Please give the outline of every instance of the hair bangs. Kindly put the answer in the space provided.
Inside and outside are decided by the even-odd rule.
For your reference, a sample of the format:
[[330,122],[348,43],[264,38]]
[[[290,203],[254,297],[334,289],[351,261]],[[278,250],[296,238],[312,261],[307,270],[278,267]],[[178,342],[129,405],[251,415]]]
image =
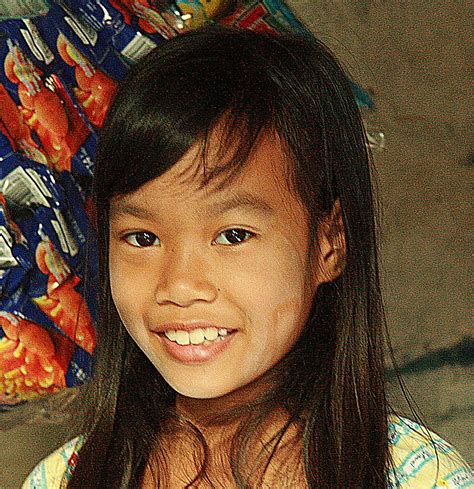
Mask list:
[[207,130],[199,142],[199,163],[195,168],[193,176],[199,180],[199,188],[211,187],[217,190],[221,190],[231,183],[239,174],[248,161],[255,147],[264,133],[273,130],[271,120],[266,120],[259,114],[244,113],[233,108],[225,112],[214,126]]
[[[274,127],[273,117],[276,112],[277,97],[268,95],[269,91],[262,88],[269,83],[263,73],[242,73],[222,67],[206,53],[197,54],[193,60],[171,59],[160,49],[160,56],[150,55],[149,63],[140,70],[132,70],[120,87],[102,130],[97,153],[96,185],[109,190],[96,197],[106,202],[114,195],[132,192],[147,182],[165,173],[195,144],[200,144],[200,164],[196,168],[196,176],[201,175],[202,186],[219,177],[219,185],[224,185],[237,174],[247,160],[262,131]],[[213,149],[213,161],[210,165],[209,143],[217,141],[218,152]],[[182,77],[184,69],[190,76]],[[140,91],[135,90],[137,86],[143,87]]]

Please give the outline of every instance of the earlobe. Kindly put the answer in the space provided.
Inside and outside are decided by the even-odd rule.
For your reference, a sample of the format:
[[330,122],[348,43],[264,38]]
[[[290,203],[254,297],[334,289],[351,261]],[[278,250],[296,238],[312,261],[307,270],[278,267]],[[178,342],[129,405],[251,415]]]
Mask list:
[[316,252],[318,257],[317,264],[317,271],[319,282],[331,282],[337,279],[344,269],[346,261],[346,240],[340,200],[336,200],[330,214],[323,218],[319,225],[317,235],[317,243],[314,244],[319,248]]

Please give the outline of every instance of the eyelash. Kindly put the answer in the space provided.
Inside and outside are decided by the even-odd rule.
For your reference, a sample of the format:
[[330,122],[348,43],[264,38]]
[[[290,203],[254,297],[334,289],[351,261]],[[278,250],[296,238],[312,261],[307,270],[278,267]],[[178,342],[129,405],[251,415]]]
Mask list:
[[[224,246],[235,246],[243,243],[254,237],[255,237],[255,233],[252,232],[242,228],[233,228],[222,231],[214,241],[214,243],[223,245]],[[217,238],[220,236],[231,233],[236,231],[239,232],[243,233],[245,236],[242,240],[235,243],[226,244],[217,242]]]
[[[134,247],[139,248],[144,248],[154,246],[152,245],[146,246],[142,246],[136,241],[136,237],[140,235],[144,236],[153,237],[159,241],[159,238],[154,234],[150,232],[142,231],[138,232],[135,232],[127,234],[122,238],[129,244]],[[131,238],[135,238],[136,244],[131,243],[130,240]]]
[[[245,242],[254,237],[255,237],[255,233],[242,228],[233,228],[222,231],[217,237],[212,243],[224,246],[234,246],[239,245]],[[139,248],[145,248],[154,246],[158,245],[151,244],[142,246],[137,242],[137,237],[141,235],[143,237],[154,238],[153,241],[158,240],[159,243],[159,238],[153,233],[144,231],[130,233],[125,235],[123,239],[129,244],[134,247]],[[234,243],[220,243],[216,240],[221,236],[229,235],[225,238],[228,242],[230,233],[233,233],[233,238],[237,237],[239,240]],[[135,239],[135,244],[130,242],[131,239]],[[239,237],[237,233],[241,233]]]

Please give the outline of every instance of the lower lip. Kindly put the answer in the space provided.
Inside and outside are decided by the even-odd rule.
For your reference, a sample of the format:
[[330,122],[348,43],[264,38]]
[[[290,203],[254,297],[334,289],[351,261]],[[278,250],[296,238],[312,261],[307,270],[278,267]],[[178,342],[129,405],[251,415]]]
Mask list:
[[215,359],[219,355],[226,350],[235,337],[235,331],[225,336],[222,341],[218,339],[209,345],[179,345],[175,342],[170,340],[163,335],[156,335],[159,339],[167,352],[170,356],[181,363],[188,364],[198,364],[208,362]]

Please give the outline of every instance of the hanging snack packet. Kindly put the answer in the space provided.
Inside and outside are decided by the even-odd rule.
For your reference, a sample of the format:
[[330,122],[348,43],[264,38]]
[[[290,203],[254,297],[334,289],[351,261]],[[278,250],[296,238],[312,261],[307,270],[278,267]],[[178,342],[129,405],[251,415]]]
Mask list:
[[[172,23],[169,23],[170,16],[165,19],[167,13],[174,13],[169,9],[165,9],[165,17],[149,0],[109,0],[103,3],[107,4],[107,9],[111,8],[120,13],[123,17],[125,23],[133,28],[137,32],[141,32],[145,34],[156,42],[161,43],[164,39],[167,40],[176,36],[177,32]],[[171,16],[172,21],[178,21],[176,16],[174,20]],[[91,2],[87,1],[82,3],[87,4]]]
[[[38,259],[44,261],[38,254],[44,245],[43,241],[50,242],[58,254],[57,263],[64,263],[63,271],[54,274],[56,287],[66,280],[72,269],[80,278],[84,277],[86,236],[91,232],[88,219],[82,211],[82,200],[71,179],[66,192],[58,182],[55,176],[47,167],[28,160],[17,154],[11,152],[3,157],[0,169],[0,191],[3,205],[5,242],[11,245],[9,254],[13,257],[26,275],[21,280],[30,297],[36,298],[48,294],[48,287],[43,276],[46,269],[40,266]],[[3,268],[0,286],[2,300],[12,296],[15,284],[20,282],[8,280],[8,268]],[[63,183],[67,181],[63,173]],[[37,268],[32,275],[31,270]],[[19,252],[20,247],[24,252]]]
[[176,2],[168,0],[107,0],[108,3],[123,15],[126,23],[141,31],[159,43],[163,39],[169,39],[186,30],[196,28],[215,20],[230,12],[235,4],[235,0],[177,0]]
[[85,237],[90,231],[86,218],[78,219],[70,210],[78,207],[82,200],[72,185],[64,193],[54,175],[47,167],[27,160],[8,149],[8,140],[0,134],[1,147],[8,151],[1,154],[0,179],[0,241],[4,252],[0,277],[0,338],[0,404],[3,397],[10,402],[23,400],[83,382],[90,373],[91,361],[90,355],[95,347],[95,331],[93,325],[96,304],[92,301],[87,304],[83,297],[85,289]]
[[[19,288],[8,300],[0,302],[0,405],[5,402],[11,404],[54,392],[65,387],[80,385],[90,377],[92,348],[95,344],[95,336],[87,307],[73,286],[78,284],[77,275],[72,275],[60,284],[56,290],[50,288],[47,296],[31,300],[25,289]],[[57,267],[57,257],[49,241],[42,239],[37,249],[38,265],[49,271],[66,271],[67,267]],[[45,313],[55,321],[54,327],[45,320]],[[34,304],[38,300],[51,302],[47,304]],[[63,314],[68,309],[69,315]]]
[[239,0],[235,10],[229,15],[219,22],[226,25],[232,25],[239,28],[276,34],[282,31],[297,33],[305,35],[312,35],[308,29],[299,21],[282,0],[251,0],[249,1]]
[[105,34],[96,26],[92,26],[86,17],[77,12],[77,7],[76,2],[72,2],[72,7],[65,2],[61,0],[52,5],[49,12],[46,16],[41,16],[34,19],[34,22],[45,41],[51,47],[57,44],[58,31],[64,35],[86,58],[91,64],[103,71],[115,80],[122,80],[128,71],[128,65],[115,49],[113,45]]
[[[76,33],[68,33],[64,27],[58,24],[64,24],[58,16],[56,10],[52,7],[49,15],[54,14],[59,28],[74,45],[84,53],[93,64],[103,69],[114,78],[118,80],[122,79],[128,70],[129,66],[148,53],[157,46],[156,40],[161,43],[164,39],[160,36],[154,41],[126,23],[122,13],[116,9],[106,0],[61,0],[62,12],[73,26],[72,21],[89,29],[88,41],[92,46],[87,51],[83,49],[84,43],[80,44],[81,40]],[[114,72],[114,66],[97,61],[88,51],[95,51],[100,46],[107,47],[114,55],[117,60],[115,64],[120,63],[120,70]],[[95,38],[91,39],[94,33]]]
[[[91,128],[101,124],[116,88],[116,83],[99,70],[94,69],[92,65],[74,48],[70,50],[65,47],[64,37],[51,23],[46,31],[51,48],[43,38],[34,22],[30,19],[20,19],[0,22],[0,32],[13,41],[28,59],[32,60],[35,66],[39,68],[47,85],[46,81],[60,89],[64,88],[67,93],[66,98],[70,98],[76,110],[79,114],[90,127],[91,135],[80,147],[80,152],[86,166],[90,166],[90,160],[95,151],[96,136]],[[71,58],[71,54],[66,55],[66,60],[61,57],[61,53],[74,50],[75,62]]]
[[[3,36],[12,39],[33,63],[45,74],[55,73],[61,76],[60,67],[57,65],[54,54],[40,34],[32,19],[26,18],[21,19],[5,20],[0,23],[0,31]],[[54,31],[54,26],[51,27]]]
[[95,68],[88,60],[68,39],[64,34],[60,33],[57,39],[56,49],[63,63],[70,67],[73,72],[74,83],[72,90],[75,98],[84,114],[93,127],[101,127],[105,118],[106,113],[117,88],[116,82],[111,78],[99,69]]
[[95,151],[96,137],[84,121],[62,80],[56,75],[45,76],[22,51],[14,40],[7,39],[0,46],[0,119],[14,142],[14,150],[19,151],[31,159],[45,165],[58,172],[67,171],[79,175],[92,177],[92,156]]
[[[47,16],[31,20],[27,19],[3,21],[0,25],[0,30],[5,32],[21,50],[44,74],[62,82],[69,96],[76,103],[76,109],[83,118],[94,127],[101,127],[107,109],[116,90],[116,82],[99,69],[94,66],[67,38],[52,22],[51,18]],[[89,152],[89,156],[94,155],[95,145],[94,141]]]
[[74,344],[54,331],[50,331],[22,317],[0,310],[0,355],[0,404],[14,404],[58,391],[66,386],[66,374],[75,348]]
[[[22,313],[12,313],[0,307],[0,406],[4,404],[15,404],[58,391],[66,387],[73,387],[82,384],[90,378],[91,372],[91,355],[65,335],[54,329],[30,320],[28,316]],[[34,304],[29,303],[26,295],[16,294],[18,299],[23,299],[23,304],[16,308],[28,311],[30,316],[35,316]]]

